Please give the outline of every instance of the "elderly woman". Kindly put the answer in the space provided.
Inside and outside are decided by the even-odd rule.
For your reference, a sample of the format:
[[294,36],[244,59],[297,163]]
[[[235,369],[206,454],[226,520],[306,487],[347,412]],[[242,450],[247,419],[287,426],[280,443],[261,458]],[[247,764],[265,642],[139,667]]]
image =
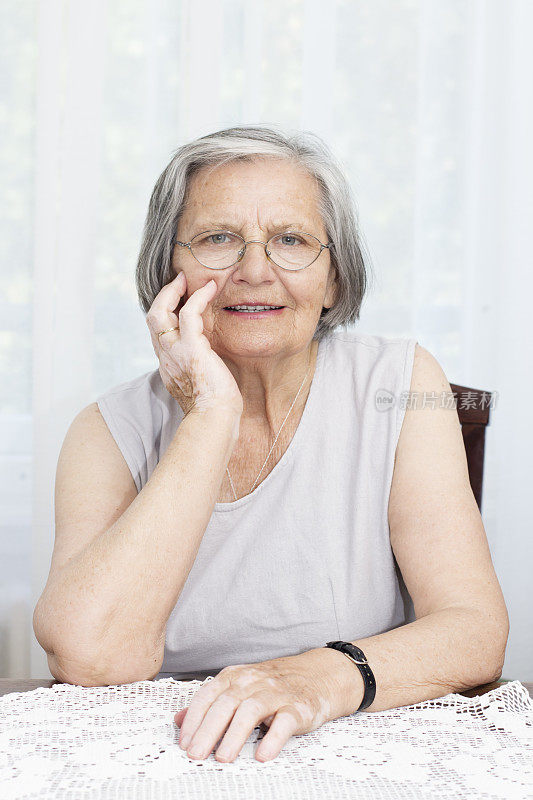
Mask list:
[[353,333],[367,282],[349,184],[326,146],[312,134],[288,136],[266,127],[239,127],[204,136],[179,148],[157,182],[151,199],[135,278],[159,368],[112,389],[82,410],[71,424],[60,453],[56,481],[56,536],[49,578],[34,613],[34,630],[57,680],[89,686],[135,682],[167,674],[180,678],[215,676],[200,687],[188,707],[176,713],[181,745],[192,758],[205,758],[215,749],[218,761],[234,760],[254,728],[263,722],[268,731],[255,752],[258,760],[274,759],[291,735],[309,732],[329,720],[361,710],[378,711],[426,700],[495,680],[501,675],[508,632],[508,616],[469,479],[461,430],[453,402],[420,403],[423,392],[450,397],[450,386],[437,360],[414,340]]

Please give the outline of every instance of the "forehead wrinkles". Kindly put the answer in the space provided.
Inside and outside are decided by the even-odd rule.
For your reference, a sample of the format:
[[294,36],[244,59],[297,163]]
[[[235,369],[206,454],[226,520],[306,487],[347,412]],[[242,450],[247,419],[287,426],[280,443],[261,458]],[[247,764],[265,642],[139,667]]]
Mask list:
[[222,226],[236,231],[241,228],[258,229],[267,231],[282,227],[290,227],[310,231],[318,226],[322,226],[322,220],[316,209],[300,203],[292,205],[283,201],[278,205],[264,204],[256,200],[248,206],[231,203],[210,204],[202,201],[188,206],[187,221],[194,226],[211,225]]
[[[234,172],[217,170],[193,176],[182,209],[182,215],[192,227],[222,223],[223,227],[234,229],[250,226],[250,230],[257,229],[264,231],[289,224],[294,228],[295,221],[300,221],[299,228],[312,232],[324,226],[319,209],[319,186],[315,177],[306,171],[286,174],[274,169],[266,176],[245,174],[237,167]],[[286,180],[277,181],[281,174]]]

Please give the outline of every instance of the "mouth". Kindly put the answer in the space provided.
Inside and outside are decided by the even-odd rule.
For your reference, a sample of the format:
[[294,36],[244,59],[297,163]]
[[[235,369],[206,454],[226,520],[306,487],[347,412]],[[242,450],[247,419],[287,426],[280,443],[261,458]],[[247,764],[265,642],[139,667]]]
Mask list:
[[231,314],[245,318],[264,318],[279,315],[281,314],[285,307],[283,306],[253,306],[232,306],[224,307],[224,310]]

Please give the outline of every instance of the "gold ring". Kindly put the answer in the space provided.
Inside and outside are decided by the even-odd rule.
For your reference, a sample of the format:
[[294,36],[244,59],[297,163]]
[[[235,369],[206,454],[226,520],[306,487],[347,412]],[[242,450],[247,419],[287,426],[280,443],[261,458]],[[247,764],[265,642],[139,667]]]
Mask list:
[[166,330],[159,333],[158,332],[158,337],[159,337],[165,333],[176,330],[180,330],[178,326]]

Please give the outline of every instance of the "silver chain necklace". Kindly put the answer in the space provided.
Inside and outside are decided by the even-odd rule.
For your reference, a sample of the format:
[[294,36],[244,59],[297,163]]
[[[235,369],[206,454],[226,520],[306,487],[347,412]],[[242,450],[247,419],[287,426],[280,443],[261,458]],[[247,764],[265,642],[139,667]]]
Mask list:
[[[270,456],[283,427],[298,397],[311,368],[311,364],[306,373],[298,391],[288,412],[278,432],[267,456],[260,471],[255,480],[250,490],[250,494],[254,489],[256,484]],[[235,490],[228,467],[226,469],[233,493],[236,501],[238,499]]]

